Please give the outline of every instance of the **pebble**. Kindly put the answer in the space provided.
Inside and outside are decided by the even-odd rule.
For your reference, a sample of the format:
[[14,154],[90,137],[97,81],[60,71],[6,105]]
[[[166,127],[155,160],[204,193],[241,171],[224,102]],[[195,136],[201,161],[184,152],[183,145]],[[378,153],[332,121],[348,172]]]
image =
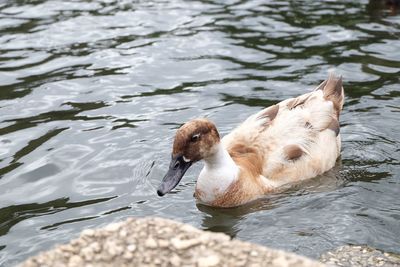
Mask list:
[[169,262],[170,262],[172,266],[180,266],[181,264],[181,260],[179,256],[175,255],[174,255],[170,258]]
[[81,257],[77,255],[73,255],[70,259],[69,262],[69,266],[73,267],[77,266],[81,266],[83,265],[83,261]]
[[157,248],[157,242],[156,240],[152,238],[148,238],[145,242],[145,246],[148,248],[152,248],[151,249]]
[[109,255],[113,256],[117,256],[122,254],[124,250],[124,248],[116,243],[116,241],[107,241],[104,246],[106,251],[107,251]]
[[197,262],[198,263],[198,267],[210,267],[217,266],[220,262],[220,258],[216,255],[209,255],[211,256],[204,257],[200,257]]
[[136,245],[134,244],[130,244],[129,246],[128,244],[127,250],[130,252],[134,252],[136,249]]
[[250,254],[252,256],[254,257],[259,255],[258,254],[256,251],[251,251]]
[[120,223],[112,223],[108,225],[104,228],[107,231],[111,232],[115,232],[115,231],[119,230],[120,226]]
[[100,252],[101,251],[101,247],[99,243],[100,242],[93,242],[90,246],[92,250],[96,253]]
[[94,256],[94,252],[90,247],[86,247],[81,250],[81,251],[83,258],[87,261],[92,261]]
[[180,250],[189,248],[198,244],[200,244],[201,240],[197,239],[194,239],[182,240],[178,238],[174,238],[170,241],[171,243],[175,249]]
[[74,251],[75,250],[73,246],[71,245],[66,245],[62,247],[61,250],[62,251],[67,252],[65,253],[70,253]]
[[158,243],[160,247],[160,248],[164,248],[169,247],[170,244],[169,241],[161,239],[158,241]]
[[121,238],[125,238],[127,235],[127,231],[126,230],[122,230],[119,232],[119,235]]
[[95,234],[95,230],[91,229],[86,229],[82,231],[81,235],[84,236],[93,236]]
[[123,254],[123,258],[128,260],[133,258],[134,256],[134,254],[129,251],[127,251]]

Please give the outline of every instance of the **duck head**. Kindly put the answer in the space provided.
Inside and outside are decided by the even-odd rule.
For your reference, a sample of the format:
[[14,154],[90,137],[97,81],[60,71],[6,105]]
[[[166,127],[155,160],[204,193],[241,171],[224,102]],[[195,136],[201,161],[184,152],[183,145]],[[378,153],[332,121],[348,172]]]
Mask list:
[[220,142],[219,134],[214,124],[210,121],[206,119],[196,119],[188,122],[179,128],[175,136],[169,169],[167,173],[164,177],[157,191],[158,196],[162,196],[169,192],[177,186],[187,170],[194,163],[208,157],[213,154],[217,144]]

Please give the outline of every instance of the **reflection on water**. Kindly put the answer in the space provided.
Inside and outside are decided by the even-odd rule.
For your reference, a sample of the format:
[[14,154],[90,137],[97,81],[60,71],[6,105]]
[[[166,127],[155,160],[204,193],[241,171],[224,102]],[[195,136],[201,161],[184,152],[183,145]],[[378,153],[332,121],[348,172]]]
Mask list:
[[400,1],[398,0],[370,0],[367,6],[367,9],[370,14],[375,18],[379,18],[387,14],[394,16],[398,14],[398,11],[400,7]]
[[241,222],[246,216],[256,212],[262,211],[266,211],[274,208],[278,206],[280,201],[287,195],[285,194],[274,194],[273,196],[269,196],[264,199],[261,199],[236,208],[216,208],[207,206],[200,204],[196,205],[199,210],[203,213],[203,220],[201,225],[203,229],[215,232],[222,232],[234,238],[240,230],[239,226]]
[[[14,205],[10,206],[0,209],[0,219],[8,219],[4,221],[2,220],[0,224],[0,235],[4,235],[8,233],[12,227],[21,221],[28,219],[32,217],[43,216],[57,213],[62,211],[62,210],[75,208],[96,203],[107,201],[112,199],[114,197],[108,197],[110,198],[96,199],[86,201],[76,202],[69,202],[69,198],[64,198],[58,199],[44,203],[32,203],[20,205]],[[50,226],[45,226],[41,228],[44,229],[50,228]]]
[[[10,266],[31,255],[77,236],[82,229],[99,226],[131,216],[158,216],[176,219],[212,231],[224,232],[237,238],[316,257],[325,251],[344,244],[366,244],[380,249],[399,253],[399,165],[400,151],[398,147],[399,134],[395,126],[399,124],[400,24],[398,1],[239,1],[100,1],[40,1],[4,1],[0,3],[0,185],[0,265]],[[154,192],[168,165],[172,137],[177,127],[189,119],[201,116],[214,120],[222,134],[227,133],[241,121],[261,108],[311,90],[333,69],[344,76],[346,95],[345,108],[341,116],[342,156],[334,169],[309,181],[294,185],[264,199],[236,209],[216,209],[196,204],[192,195],[201,164],[193,167],[173,194],[160,199]]]
[[324,174],[303,182],[284,186],[277,192],[266,197],[236,208],[216,208],[198,204],[196,206],[203,214],[202,228],[208,230],[216,232],[222,232],[227,234],[234,238],[240,230],[240,226],[243,219],[252,214],[259,212],[265,212],[278,208],[297,196],[301,196],[318,193],[330,192],[346,184],[349,180],[349,175],[344,176],[340,173],[341,169],[341,161],[339,159],[335,167]]

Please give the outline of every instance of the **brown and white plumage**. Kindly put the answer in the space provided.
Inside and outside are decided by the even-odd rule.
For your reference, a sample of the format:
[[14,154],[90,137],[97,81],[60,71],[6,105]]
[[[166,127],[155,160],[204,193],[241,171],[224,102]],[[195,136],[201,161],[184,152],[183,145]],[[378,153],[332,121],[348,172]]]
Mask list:
[[[323,173],[333,167],[340,153],[339,115],[343,105],[344,95],[341,79],[332,74],[313,91],[295,98],[288,99],[262,110],[251,116],[230,133],[220,140],[219,135],[213,123],[204,119],[193,120],[185,124],[178,130],[174,144],[173,158],[182,157],[188,165],[203,158],[205,165],[197,180],[195,196],[200,201],[208,205],[224,207],[236,206],[249,202],[275,190],[285,184],[311,178]],[[193,136],[200,136],[198,140],[192,142]]]

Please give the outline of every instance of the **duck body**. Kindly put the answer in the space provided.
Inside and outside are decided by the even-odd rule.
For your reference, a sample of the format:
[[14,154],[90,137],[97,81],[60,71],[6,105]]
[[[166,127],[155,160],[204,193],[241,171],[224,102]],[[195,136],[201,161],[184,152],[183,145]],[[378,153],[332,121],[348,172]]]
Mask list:
[[[286,184],[311,178],[323,173],[334,167],[336,160],[340,155],[341,143],[339,123],[339,115],[343,105],[344,95],[341,78],[331,75],[313,91],[294,98],[287,99],[277,104],[264,109],[250,117],[230,133],[221,139],[213,123],[204,119],[190,121],[179,129],[174,142],[173,157],[186,159],[186,165],[202,159],[205,164],[196,182],[195,196],[198,201],[206,205],[222,207],[232,207],[241,205],[262,197]],[[199,136],[200,140],[193,141],[193,136]]]

